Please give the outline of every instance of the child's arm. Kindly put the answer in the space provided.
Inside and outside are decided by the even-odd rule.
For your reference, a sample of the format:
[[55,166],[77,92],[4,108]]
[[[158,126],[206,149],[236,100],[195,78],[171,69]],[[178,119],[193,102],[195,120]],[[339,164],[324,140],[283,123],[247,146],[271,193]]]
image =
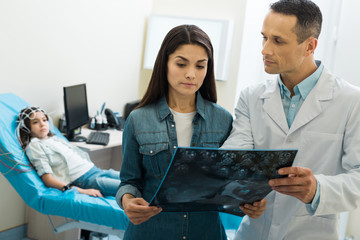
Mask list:
[[[60,181],[54,177],[53,176],[53,175],[49,173],[46,173],[41,176],[41,178],[42,180],[47,187],[55,188],[61,190],[62,190],[65,185],[66,187],[66,184],[64,182]],[[72,186],[75,187],[78,191],[80,193],[85,194],[96,197],[103,197],[103,196],[99,190],[95,189],[83,189],[78,187]]]
[[47,187],[55,188],[60,190],[64,189],[62,188],[67,185],[67,184],[57,179],[50,173],[46,173],[41,176],[41,178],[42,180]]

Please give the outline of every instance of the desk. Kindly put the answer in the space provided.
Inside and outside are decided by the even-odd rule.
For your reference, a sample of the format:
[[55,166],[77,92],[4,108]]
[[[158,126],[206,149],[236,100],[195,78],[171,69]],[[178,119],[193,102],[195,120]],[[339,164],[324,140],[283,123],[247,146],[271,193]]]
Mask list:
[[[111,168],[116,170],[120,170],[122,162],[122,131],[114,129],[109,129],[101,132],[106,132],[110,134],[109,144],[105,146],[93,144],[88,144],[84,142],[70,142],[74,145],[80,148],[88,153],[91,159],[97,167],[105,169]],[[91,131],[95,131],[88,128],[81,128],[81,136],[88,137]]]

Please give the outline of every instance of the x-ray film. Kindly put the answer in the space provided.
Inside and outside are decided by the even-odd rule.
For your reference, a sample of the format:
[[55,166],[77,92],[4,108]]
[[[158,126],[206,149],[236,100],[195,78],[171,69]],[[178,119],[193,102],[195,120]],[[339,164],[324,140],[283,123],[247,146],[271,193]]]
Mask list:
[[245,214],[239,209],[239,205],[250,203],[263,199],[272,190],[268,183],[269,179],[285,177],[278,174],[277,169],[284,167],[291,166],[296,156],[297,150],[293,149],[287,150],[237,150],[202,148],[188,148],[178,147],[175,151],[166,173],[156,193],[149,204],[161,206],[164,212],[182,212],[205,211],[213,211],[224,212],[240,216]]

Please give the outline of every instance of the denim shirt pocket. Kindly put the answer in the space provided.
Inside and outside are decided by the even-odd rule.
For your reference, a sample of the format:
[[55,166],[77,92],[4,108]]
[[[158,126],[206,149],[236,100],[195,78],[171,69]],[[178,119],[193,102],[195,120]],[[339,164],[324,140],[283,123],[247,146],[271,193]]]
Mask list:
[[168,149],[169,143],[167,142],[151,142],[153,143],[148,143],[140,145],[139,151],[143,156],[143,165],[147,173],[157,178],[162,178],[166,171],[169,163],[170,161],[170,154]]
[[204,132],[202,133],[203,137],[203,138],[201,141],[201,147],[212,148],[219,148],[223,144],[226,132],[224,131],[220,131],[210,131]]

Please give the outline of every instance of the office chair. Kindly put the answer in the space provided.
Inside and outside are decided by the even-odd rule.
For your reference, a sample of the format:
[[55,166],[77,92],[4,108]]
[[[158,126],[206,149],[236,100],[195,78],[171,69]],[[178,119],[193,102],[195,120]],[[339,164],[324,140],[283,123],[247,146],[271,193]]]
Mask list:
[[140,102],[140,100],[136,100],[131,102],[126,103],[125,107],[124,108],[124,112],[123,116],[125,120],[126,120],[130,113]]

